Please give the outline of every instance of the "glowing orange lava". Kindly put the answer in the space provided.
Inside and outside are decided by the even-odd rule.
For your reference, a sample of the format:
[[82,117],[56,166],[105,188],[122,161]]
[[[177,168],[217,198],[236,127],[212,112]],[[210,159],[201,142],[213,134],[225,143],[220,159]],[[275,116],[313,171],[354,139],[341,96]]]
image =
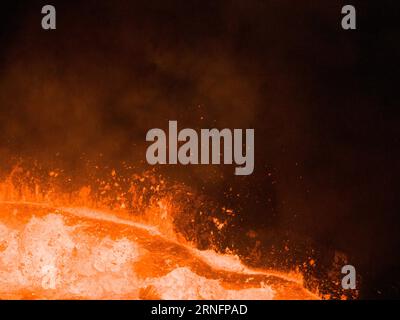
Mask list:
[[[199,250],[173,232],[170,210],[175,210],[170,198],[166,197],[147,202],[147,208],[140,207],[147,213],[136,217],[124,210],[132,201],[143,202],[144,193],[131,184],[129,194],[120,194],[113,209],[103,207],[104,199],[99,203],[94,200],[91,187],[82,188],[71,196],[48,186],[45,193],[42,187],[34,184],[16,183],[15,172],[0,185],[0,298],[5,299],[282,299],[318,299],[316,295],[305,289],[300,275],[247,268],[236,255],[218,254],[212,250]],[[49,176],[54,177],[57,173],[51,172]],[[117,175],[112,171],[111,178]]]

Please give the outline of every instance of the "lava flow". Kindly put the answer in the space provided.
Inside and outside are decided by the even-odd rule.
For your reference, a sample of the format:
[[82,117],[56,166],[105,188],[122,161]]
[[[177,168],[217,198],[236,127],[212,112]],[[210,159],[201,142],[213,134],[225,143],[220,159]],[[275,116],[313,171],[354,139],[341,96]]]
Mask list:
[[[166,214],[159,215],[164,221],[157,224],[154,220],[133,215],[126,210],[128,199],[127,193],[119,197],[118,210],[99,208],[89,201],[83,203],[64,196],[57,195],[55,189],[49,188],[45,196],[38,185],[15,188],[15,171],[13,177],[0,184],[0,299],[267,299],[315,299],[319,297],[304,288],[301,276],[264,270],[256,270],[245,266],[235,254],[221,254],[211,250],[199,250],[181,237],[162,232]],[[78,192],[80,197],[88,197],[90,188]],[[156,204],[165,211],[166,205],[158,198]],[[144,201],[138,197],[131,197],[130,201]],[[53,201],[57,197],[64,200]]]

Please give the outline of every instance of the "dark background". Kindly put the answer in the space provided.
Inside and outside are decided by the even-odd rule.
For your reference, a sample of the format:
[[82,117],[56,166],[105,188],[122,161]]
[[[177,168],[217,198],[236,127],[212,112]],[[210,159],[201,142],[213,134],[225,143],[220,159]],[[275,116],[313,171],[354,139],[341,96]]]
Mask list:
[[[299,256],[307,255],[307,245],[315,249],[324,261],[324,252],[343,252],[362,276],[361,298],[400,298],[399,171],[399,144],[400,134],[398,104],[399,12],[395,1],[350,1],[357,8],[357,30],[341,30],[341,1],[121,1],[5,1],[1,2],[0,41],[0,153],[3,163],[14,156],[30,156],[45,162],[55,157],[67,167],[78,169],[82,153],[89,158],[100,154],[110,163],[124,160],[145,166],[145,133],[152,128],[167,128],[168,120],[178,120],[178,128],[255,128],[255,172],[249,177],[233,176],[233,167],[165,166],[165,173],[173,178],[195,186],[221,203],[239,208],[242,213],[241,228],[255,230],[267,247],[290,241],[293,247],[300,242]],[[57,31],[41,30],[41,6],[52,3],[57,9]]]

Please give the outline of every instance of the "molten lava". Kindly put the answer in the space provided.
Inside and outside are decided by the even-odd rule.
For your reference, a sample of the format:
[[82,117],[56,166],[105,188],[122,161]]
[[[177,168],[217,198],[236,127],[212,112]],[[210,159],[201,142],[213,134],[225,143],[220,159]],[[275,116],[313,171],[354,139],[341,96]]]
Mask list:
[[[315,299],[319,297],[304,288],[301,276],[247,268],[236,255],[219,254],[212,250],[198,250],[182,238],[163,231],[170,206],[158,198],[157,220],[135,216],[123,210],[100,209],[89,201],[79,205],[77,200],[56,194],[54,188],[44,196],[39,187],[15,188],[15,179],[5,181],[0,187],[0,298],[5,299]],[[78,196],[87,199],[90,189],[81,189]],[[128,198],[126,194],[120,197],[125,205],[118,204],[119,209],[124,209]],[[136,194],[130,201],[139,201],[140,195]],[[149,205],[150,211],[155,209]]]

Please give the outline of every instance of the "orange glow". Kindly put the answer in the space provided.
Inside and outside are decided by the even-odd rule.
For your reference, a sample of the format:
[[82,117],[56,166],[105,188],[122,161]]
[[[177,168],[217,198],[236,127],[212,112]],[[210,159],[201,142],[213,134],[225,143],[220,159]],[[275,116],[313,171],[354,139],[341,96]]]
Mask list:
[[[221,254],[213,250],[199,250],[175,229],[176,213],[181,205],[172,189],[164,188],[165,182],[162,178],[150,173],[131,177],[124,190],[121,186],[123,182],[115,169],[110,169],[108,179],[98,181],[98,187],[88,186],[81,187],[76,191],[65,191],[63,184],[57,182],[63,175],[61,171],[53,170],[47,173],[46,181],[36,177],[30,172],[17,166],[0,185],[0,298],[5,299],[305,299],[318,299],[317,295],[304,288],[301,273],[286,273],[270,270],[255,270],[244,265],[234,253]],[[211,217],[219,231],[230,221]],[[228,216],[234,215],[234,210],[226,209]]]

